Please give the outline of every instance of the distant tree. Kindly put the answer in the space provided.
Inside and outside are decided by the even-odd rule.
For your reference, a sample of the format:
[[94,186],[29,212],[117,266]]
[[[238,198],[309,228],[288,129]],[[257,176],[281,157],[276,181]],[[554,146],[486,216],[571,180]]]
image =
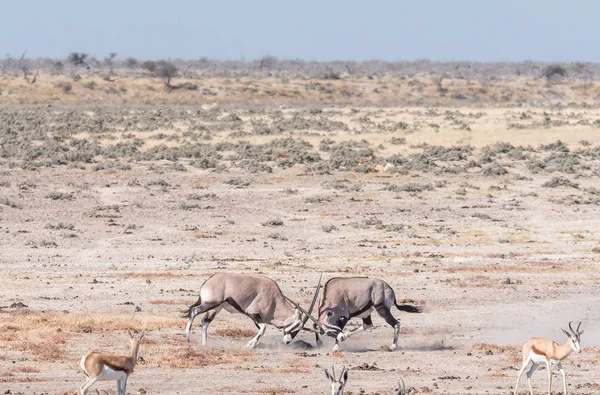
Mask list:
[[268,55],[261,58],[259,68],[262,69],[271,69],[277,64],[278,60],[275,56]]
[[167,87],[171,87],[171,79],[176,76],[178,70],[176,66],[171,62],[163,60],[157,61],[146,61],[141,64],[141,68],[146,70],[150,72],[155,77],[163,79]]
[[112,72],[114,64],[114,60],[117,56],[117,54],[116,52],[112,52],[104,59],[104,63],[109,67]]
[[138,61],[136,58],[132,57],[128,57],[125,61],[125,65],[130,69],[133,69],[137,67],[138,65]]
[[178,70],[176,66],[172,63],[164,60],[157,61],[156,67],[153,74],[158,77],[163,79],[167,87],[171,87],[171,79],[176,76]]
[[542,70],[542,74],[547,80],[552,81],[550,80],[555,80],[569,76],[568,75],[567,70],[563,67],[559,65],[555,64],[548,66]]
[[144,61],[141,65],[140,67],[145,70],[149,71],[150,73],[154,73],[154,70],[155,72],[157,66],[157,62],[153,61]]
[[88,54],[75,52],[73,52],[67,57],[67,61],[76,66],[80,66],[85,64]]

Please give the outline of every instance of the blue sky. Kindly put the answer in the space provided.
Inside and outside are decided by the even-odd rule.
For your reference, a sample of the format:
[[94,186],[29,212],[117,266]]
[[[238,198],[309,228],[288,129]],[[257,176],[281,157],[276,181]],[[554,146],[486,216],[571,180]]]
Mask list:
[[476,61],[600,61],[600,47],[597,43],[600,27],[596,20],[600,12],[600,2],[592,0],[557,1],[553,0],[437,0],[387,1],[323,0],[285,1],[257,0],[253,1],[131,0],[76,1],[72,0],[3,1],[0,17],[0,56],[9,55],[17,57],[27,50],[29,57],[46,57],[63,58],[73,51],[86,52],[94,56],[103,57],[110,52],[117,52],[120,58],[132,56],[142,59],[175,58],[193,59],[203,57],[223,59],[251,59],[269,55],[290,59],[319,60],[413,60],[418,59]]

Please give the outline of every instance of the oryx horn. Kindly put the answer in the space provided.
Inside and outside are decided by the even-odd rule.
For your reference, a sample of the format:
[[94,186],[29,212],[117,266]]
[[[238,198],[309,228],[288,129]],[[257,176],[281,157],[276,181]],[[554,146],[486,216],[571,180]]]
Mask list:
[[321,273],[317,287],[310,306],[309,309],[308,313],[305,314],[305,317],[302,322],[302,326],[304,326],[310,317],[318,326],[318,321],[313,318],[312,316],[312,312],[319,295],[320,288],[322,279],[322,273]]

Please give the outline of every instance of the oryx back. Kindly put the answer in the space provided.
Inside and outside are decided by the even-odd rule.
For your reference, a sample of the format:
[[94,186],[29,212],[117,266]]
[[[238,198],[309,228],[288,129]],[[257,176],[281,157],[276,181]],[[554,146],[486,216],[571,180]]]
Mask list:
[[248,347],[255,347],[265,331],[265,324],[273,325],[284,330],[284,343],[289,343],[303,327],[310,312],[302,319],[302,309],[284,296],[276,282],[266,276],[250,274],[218,273],[207,279],[201,287],[199,297],[196,303],[189,307],[184,316],[189,319],[186,329],[187,340],[190,341],[190,331],[195,317],[199,314],[206,313],[202,321],[202,342],[204,346],[207,341],[207,327],[222,308],[233,313],[241,313],[252,319],[259,330],[257,335],[248,343]]
[[[394,291],[389,284],[380,279],[364,277],[353,277],[345,278],[339,277],[328,280],[324,286],[323,297],[318,309],[319,321],[326,334],[336,338],[335,352],[338,348],[337,344],[353,334],[372,328],[371,314],[375,310],[395,330],[393,343],[391,347],[392,350],[396,348],[401,323],[392,315],[390,309],[394,306],[400,310],[410,312],[421,312],[418,307],[410,305],[397,305]],[[363,324],[360,328],[344,333],[343,329],[350,319],[357,317],[363,319]]]

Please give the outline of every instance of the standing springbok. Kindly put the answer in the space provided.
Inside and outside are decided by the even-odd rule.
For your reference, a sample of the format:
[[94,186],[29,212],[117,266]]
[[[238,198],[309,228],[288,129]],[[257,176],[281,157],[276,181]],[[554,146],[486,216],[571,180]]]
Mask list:
[[[421,309],[416,306],[396,303],[395,294],[391,286],[382,280],[363,277],[357,277],[343,278],[339,277],[328,280],[324,285],[323,298],[319,305],[318,314],[318,320],[322,330],[329,336],[336,339],[333,351],[338,351],[340,342],[357,333],[372,328],[372,322],[371,315],[374,310],[394,329],[394,336],[390,351],[396,350],[400,331],[400,322],[392,314],[390,310],[393,305],[399,310],[414,313],[420,313]],[[363,322],[362,326],[352,331],[344,333],[343,329],[350,319],[355,317],[361,318]],[[316,331],[317,343],[322,344],[319,335]]]
[[137,361],[139,348],[141,341],[145,334],[143,330],[137,338],[129,332],[131,350],[129,356],[119,356],[94,352],[82,357],[80,365],[84,372],[89,377],[80,389],[80,395],[86,395],[90,387],[99,380],[117,381],[117,395],[125,395],[128,376],[132,374]]
[[581,353],[580,337],[584,331],[580,331],[581,321],[576,330],[572,330],[572,320],[569,324],[569,332],[561,328],[560,329],[569,337],[565,344],[560,345],[551,340],[540,338],[531,338],[523,345],[523,365],[519,372],[514,393],[516,395],[518,391],[519,382],[522,375],[531,362],[531,368],[526,372],[530,393],[533,395],[533,391],[531,381],[531,377],[540,364],[545,364],[548,371],[548,393],[551,394],[552,373],[551,369],[553,365],[557,366],[563,377],[563,383],[564,395],[567,395],[566,376],[561,362],[570,355],[573,350],[577,353]]
[[346,384],[348,380],[348,369],[344,366],[340,375],[337,379],[333,365],[331,375],[328,370],[324,368],[325,374],[331,385],[331,395],[342,395]]
[[185,332],[189,343],[190,339],[190,331],[195,317],[199,314],[206,313],[202,320],[202,345],[205,346],[207,342],[207,327],[222,308],[231,313],[241,313],[252,319],[259,330],[256,336],[247,343],[246,347],[252,348],[256,347],[260,339],[264,335],[267,323],[283,330],[284,334],[283,342],[288,345],[302,329],[316,332],[316,330],[304,327],[309,318],[316,324],[317,320],[311,316],[320,288],[320,280],[308,312],[285,296],[275,281],[265,276],[247,274],[217,273],[208,278],[201,287],[198,301],[188,308],[183,317],[189,318]]

